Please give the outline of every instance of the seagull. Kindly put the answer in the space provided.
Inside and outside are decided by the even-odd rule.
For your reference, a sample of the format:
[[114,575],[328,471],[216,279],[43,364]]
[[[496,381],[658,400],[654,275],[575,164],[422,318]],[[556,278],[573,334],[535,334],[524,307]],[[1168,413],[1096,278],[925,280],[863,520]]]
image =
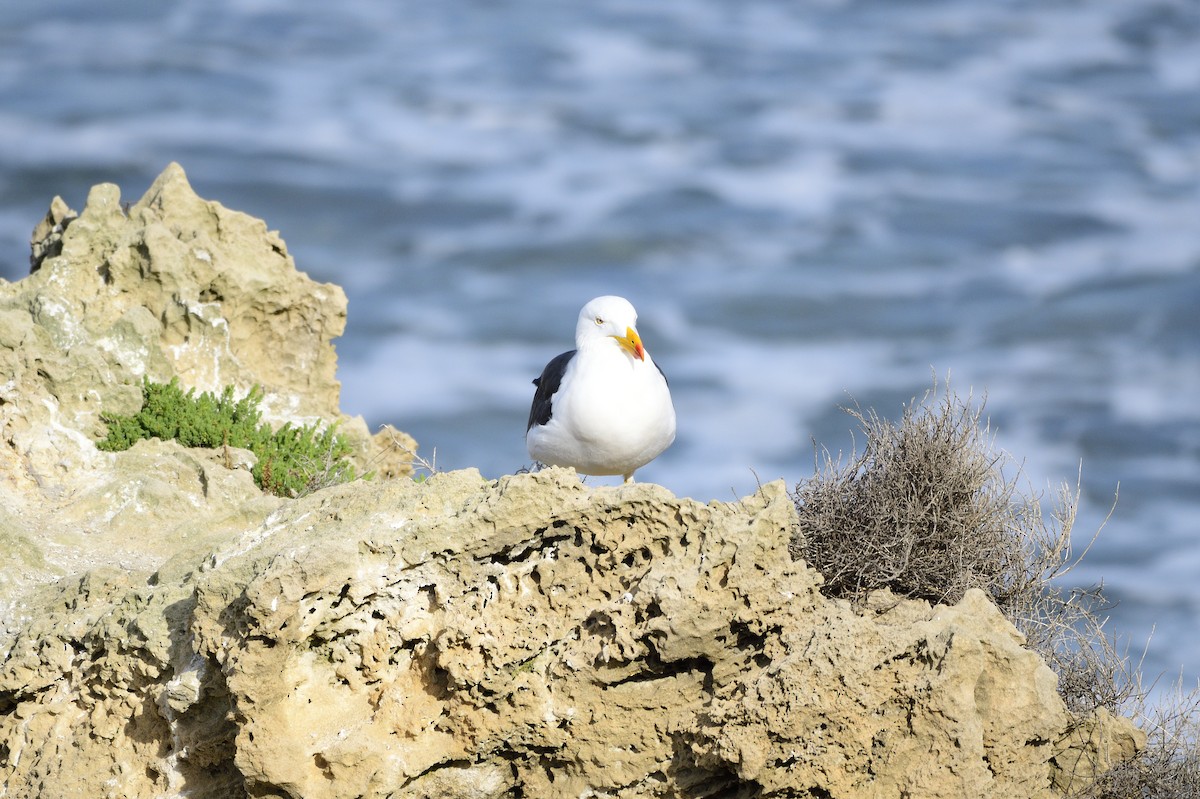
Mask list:
[[632,480],[634,472],[661,454],[676,438],[676,418],[666,378],[646,350],[636,329],[637,314],[632,304],[622,297],[607,295],[590,300],[579,313],[575,335],[576,349],[556,356],[532,383],[537,387],[528,418],[526,441],[530,456],[541,464],[574,467],[578,473],[589,475],[622,475],[626,484]]

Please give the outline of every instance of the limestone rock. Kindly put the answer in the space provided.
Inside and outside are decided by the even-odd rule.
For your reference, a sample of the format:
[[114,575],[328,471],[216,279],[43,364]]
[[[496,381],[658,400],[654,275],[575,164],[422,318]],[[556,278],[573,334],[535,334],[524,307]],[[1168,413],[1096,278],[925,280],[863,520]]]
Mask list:
[[[30,277],[0,288],[0,795],[7,799],[74,797],[330,797],[1055,797],[1136,751],[1145,739],[1127,720],[1104,713],[1073,718],[1056,693],[1054,676],[982,594],[972,591],[951,608],[878,595],[863,609],[822,597],[819,574],[789,556],[796,512],[781,482],[736,502],[700,504],[647,484],[588,489],[572,471],[556,469],[486,481],[475,470],[405,480],[416,444],[391,427],[370,438],[363,422],[339,415],[332,340],[344,325],[345,297],[297,272],[282,241],[261,222],[196,197],[174,164],[128,209],[113,186],[97,186],[78,216],[57,199],[34,234]],[[330,487],[294,501],[261,494],[248,474],[249,452],[186,450],[175,442],[145,441],[120,454],[97,452],[102,414],[136,411],[143,374],[205,390],[262,385],[277,419],[339,419],[377,479]]]
[[[25,798],[57,778],[81,795],[104,795],[108,784],[130,799],[186,792],[190,796],[383,797],[473,796],[758,797],[809,796],[1060,797],[1055,785],[1075,723],[1056,693],[1053,675],[981,593],[971,592],[953,608],[898,600],[864,612],[821,597],[819,575],[787,556],[795,509],[780,482],[738,502],[702,505],[648,484],[588,489],[570,471],[555,469],[489,482],[473,471],[437,475],[428,480],[346,484],[285,504],[204,556],[180,555],[146,585],[103,571],[48,593],[0,668],[0,740],[7,741],[9,796]],[[1092,729],[1107,742],[1132,735],[1128,721],[1107,718]]]
[[336,354],[330,341],[344,331],[347,301],[339,286],[316,283],[297,270],[280,236],[257,219],[196,196],[179,164],[170,164],[137,203],[123,205],[118,187],[107,183],[92,188],[83,212],[77,216],[57,197],[46,219],[34,231],[32,275],[0,292],[0,309],[25,311],[33,322],[13,329],[7,339],[28,334],[56,347],[49,391],[77,429],[94,431],[97,410],[124,411],[135,402],[142,374],[163,382],[177,375],[185,386],[217,392],[231,384],[244,393],[257,383],[265,389],[267,403],[280,418],[339,417]]
[[[0,572],[0,609],[32,585],[108,565],[147,575],[182,549],[220,538],[230,525],[259,520],[278,503],[262,498],[245,470],[229,470],[225,453],[188,452],[171,443],[149,442],[117,455],[98,452],[93,443],[106,432],[100,414],[129,414],[140,408],[143,375],[163,383],[177,377],[185,387],[218,393],[228,384],[241,396],[256,384],[264,388],[264,414],[274,422],[336,422],[356,447],[358,463],[365,472],[379,449],[361,419],[341,415],[333,339],[344,330],[347,300],[339,286],[317,283],[298,271],[281,238],[261,221],[196,196],[179,165],[171,163],[136,204],[123,203],[116,185],[96,185],[79,215],[57,197],[31,237],[31,275],[15,283],[0,282],[0,554],[9,556]],[[397,456],[388,461],[388,474],[408,474],[412,469]],[[11,615],[0,612],[0,631],[10,625]],[[417,446],[402,433],[396,433],[410,451]]]

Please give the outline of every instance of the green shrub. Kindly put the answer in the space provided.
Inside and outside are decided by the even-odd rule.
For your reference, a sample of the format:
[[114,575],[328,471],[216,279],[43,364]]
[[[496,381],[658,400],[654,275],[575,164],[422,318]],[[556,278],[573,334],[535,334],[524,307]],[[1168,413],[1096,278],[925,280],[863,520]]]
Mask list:
[[96,445],[103,451],[122,451],[143,439],[177,440],[182,446],[207,448],[232,447],[249,449],[258,459],[252,471],[256,483],[264,490],[281,496],[296,497],[325,486],[355,479],[355,469],[346,458],[353,449],[333,424],[319,430],[316,425],[296,427],[288,423],[276,430],[262,420],[258,406],[264,394],[257,385],[241,400],[235,400],[232,387],[226,387],[219,397],[207,392],[195,395],[194,390],[183,391],[175,378],[168,384],[153,383],[147,377],[143,382],[143,405],[139,412],[131,416],[101,416],[109,428],[107,437]]

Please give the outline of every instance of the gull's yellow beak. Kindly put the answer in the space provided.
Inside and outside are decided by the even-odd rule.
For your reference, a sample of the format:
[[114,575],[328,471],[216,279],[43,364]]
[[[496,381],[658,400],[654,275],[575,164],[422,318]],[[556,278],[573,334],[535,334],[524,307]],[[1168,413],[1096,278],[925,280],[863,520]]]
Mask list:
[[632,327],[628,327],[625,336],[612,336],[620,345],[632,355],[638,359],[644,361],[645,351],[641,340],[637,332]]

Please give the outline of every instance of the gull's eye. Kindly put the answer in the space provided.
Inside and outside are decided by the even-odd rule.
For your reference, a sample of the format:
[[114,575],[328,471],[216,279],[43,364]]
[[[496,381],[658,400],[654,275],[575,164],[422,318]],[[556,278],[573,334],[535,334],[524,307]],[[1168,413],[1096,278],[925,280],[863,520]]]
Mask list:
[[594,322],[595,320],[595,324],[599,326],[604,324],[604,321],[602,317],[598,316],[596,316]]

